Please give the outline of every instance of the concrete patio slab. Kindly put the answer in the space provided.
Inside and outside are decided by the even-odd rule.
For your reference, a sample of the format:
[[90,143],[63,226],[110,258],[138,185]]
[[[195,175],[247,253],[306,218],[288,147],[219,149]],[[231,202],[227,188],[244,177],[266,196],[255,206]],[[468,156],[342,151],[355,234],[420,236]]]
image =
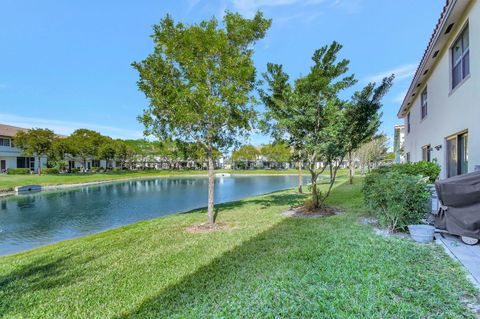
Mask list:
[[436,242],[444,247],[447,253],[454,259],[458,261],[465,267],[468,272],[468,277],[476,287],[480,290],[480,245],[476,245],[472,246],[467,245],[462,242],[459,237],[447,234],[441,233],[436,233],[435,236]]

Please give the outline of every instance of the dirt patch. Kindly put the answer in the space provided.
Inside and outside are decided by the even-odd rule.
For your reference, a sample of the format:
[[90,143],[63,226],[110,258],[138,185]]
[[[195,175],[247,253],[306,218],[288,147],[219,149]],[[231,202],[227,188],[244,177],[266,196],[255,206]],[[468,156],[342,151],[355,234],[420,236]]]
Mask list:
[[229,225],[225,223],[217,223],[213,224],[207,223],[201,223],[203,224],[194,225],[187,228],[186,231],[188,233],[207,233],[216,231],[220,231],[230,229]]
[[293,207],[289,210],[283,213],[284,216],[290,217],[311,218],[315,218],[332,216],[341,214],[342,212],[338,209],[334,207],[328,207],[313,209],[308,209],[303,206],[299,206],[301,207]]

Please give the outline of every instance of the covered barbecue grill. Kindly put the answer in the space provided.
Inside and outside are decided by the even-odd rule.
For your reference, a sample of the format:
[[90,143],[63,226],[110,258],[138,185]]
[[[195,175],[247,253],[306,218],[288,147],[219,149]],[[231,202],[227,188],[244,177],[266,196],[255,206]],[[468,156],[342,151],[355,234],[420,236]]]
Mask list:
[[449,233],[460,236],[464,242],[471,244],[477,243],[480,238],[480,171],[457,176],[436,182],[435,186],[437,194],[441,204],[438,214],[435,217],[435,227],[440,229],[445,230]]

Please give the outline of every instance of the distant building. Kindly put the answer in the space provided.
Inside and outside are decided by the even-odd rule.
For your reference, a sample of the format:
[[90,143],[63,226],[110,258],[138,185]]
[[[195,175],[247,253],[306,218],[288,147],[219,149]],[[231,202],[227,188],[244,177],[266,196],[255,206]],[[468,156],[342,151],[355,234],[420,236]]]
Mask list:
[[38,168],[40,164],[42,168],[46,167],[47,160],[46,156],[41,158],[40,163],[33,157],[26,157],[22,154],[22,150],[14,146],[13,137],[19,132],[24,131],[28,131],[28,129],[12,126],[8,125],[0,124],[0,173],[4,173],[9,168],[28,168],[35,172]]
[[404,153],[406,161],[436,161],[441,167],[441,179],[473,171],[480,166],[480,36],[480,3],[476,0],[448,0],[440,17],[402,104],[398,112],[398,117],[404,119],[406,133],[404,147]]
[[395,125],[394,128],[394,141],[393,150],[395,155],[395,159],[394,162],[397,163],[402,163],[405,161],[403,153],[405,137],[405,126],[403,125]]

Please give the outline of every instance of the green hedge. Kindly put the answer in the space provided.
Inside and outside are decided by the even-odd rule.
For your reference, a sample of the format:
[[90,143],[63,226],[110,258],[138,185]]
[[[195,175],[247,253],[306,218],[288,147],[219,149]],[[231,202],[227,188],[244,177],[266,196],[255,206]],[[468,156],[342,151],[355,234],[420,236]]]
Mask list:
[[427,178],[416,175],[403,174],[396,171],[381,173],[377,172],[367,175],[364,181],[363,190],[365,204],[378,220],[380,225],[387,228],[391,231],[400,230],[405,230],[409,224],[418,224],[426,215],[428,211],[428,201],[431,195],[430,189]]
[[8,168],[7,170],[7,174],[14,175],[25,175],[30,174],[30,171],[32,171],[28,168]]
[[383,166],[376,169],[372,170],[371,175],[381,174],[385,174],[389,172],[397,172],[401,174],[422,176],[428,178],[428,183],[434,183],[439,176],[441,170],[439,165],[432,162],[421,161],[414,163],[395,164],[388,166]]
[[59,174],[59,169],[57,168],[43,168],[41,171],[42,174]]

